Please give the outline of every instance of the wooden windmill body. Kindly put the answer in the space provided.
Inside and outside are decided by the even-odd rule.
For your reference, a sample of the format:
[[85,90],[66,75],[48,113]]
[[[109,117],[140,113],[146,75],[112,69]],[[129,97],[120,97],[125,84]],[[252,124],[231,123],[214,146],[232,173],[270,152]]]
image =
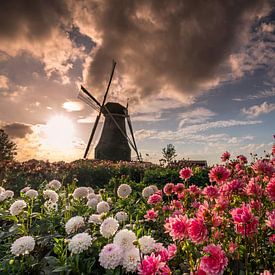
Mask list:
[[[102,105],[82,86],[78,97],[99,112],[98,113],[84,154],[84,158],[87,158],[89,152],[90,146],[94,137],[101,115],[105,118],[103,127],[99,141],[95,149],[95,159],[103,160],[122,161],[131,161],[131,152],[130,145],[137,154],[137,159],[141,162],[141,157],[137,149],[130,117],[128,113],[128,103],[126,107],[116,102],[108,102],[105,104],[113,76],[116,64],[117,63],[113,62],[113,66],[109,82],[103,100]],[[128,135],[126,129],[126,121],[131,135],[131,139]]]

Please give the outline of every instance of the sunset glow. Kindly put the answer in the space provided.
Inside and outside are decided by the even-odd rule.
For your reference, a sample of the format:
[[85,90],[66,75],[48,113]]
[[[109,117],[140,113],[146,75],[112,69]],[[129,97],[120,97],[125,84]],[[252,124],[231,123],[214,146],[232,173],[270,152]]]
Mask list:
[[56,149],[61,150],[69,149],[73,147],[74,128],[71,120],[63,116],[60,115],[50,118],[46,125],[45,130],[46,137],[45,138],[45,142],[49,145]]

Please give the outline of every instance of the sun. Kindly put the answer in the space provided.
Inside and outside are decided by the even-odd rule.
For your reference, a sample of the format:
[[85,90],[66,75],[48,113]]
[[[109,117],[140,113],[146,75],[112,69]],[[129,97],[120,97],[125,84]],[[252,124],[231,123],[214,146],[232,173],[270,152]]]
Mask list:
[[51,118],[50,119],[47,123],[45,127],[45,136],[47,144],[56,149],[60,150],[69,149],[73,147],[74,130],[73,123],[70,119],[61,115],[58,115]]

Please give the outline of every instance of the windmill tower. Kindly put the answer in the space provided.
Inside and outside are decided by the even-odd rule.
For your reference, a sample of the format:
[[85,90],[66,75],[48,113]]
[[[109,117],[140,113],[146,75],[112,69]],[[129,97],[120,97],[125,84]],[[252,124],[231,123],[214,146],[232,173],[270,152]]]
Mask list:
[[[137,154],[137,160],[142,161],[137,149],[130,117],[128,113],[128,102],[126,107],[116,102],[107,102],[106,104],[107,97],[112,80],[116,64],[113,60],[113,65],[108,85],[103,99],[102,104],[82,86],[78,96],[82,100],[98,112],[84,155],[84,158],[87,158],[90,149],[101,115],[105,118],[103,127],[99,141],[95,149],[95,159],[118,161],[120,160],[131,161],[131,152],[130,145]],[[126,126],[126,121],[131,135],[131,138],[127,135]]]

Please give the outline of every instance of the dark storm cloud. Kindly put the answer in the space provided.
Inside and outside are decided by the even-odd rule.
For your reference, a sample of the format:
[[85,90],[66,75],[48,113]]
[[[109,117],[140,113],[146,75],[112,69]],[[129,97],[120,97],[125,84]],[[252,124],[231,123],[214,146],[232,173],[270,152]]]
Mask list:
[[24,138],[27,134],[31,134],[33,132],[30,125],[19,123],[10,123],[12,124],[7,124],[3,126],[2,127],[7,134],[12,138]]
[[88,32],[96,37],[98,48],[87,71],[87,81],[90,86],[103,91],[110,71],[110,63],[113,58],[118,61],[118,74],[127,84],[125,88],[129,88],[128,95],[134,92],[139,92],[140,97],[158,93],[162,89],[184,95],[195,95],[202,90],[210,87],[214,83],[218,83],[220,75],[231,53],[246,40],[246,36],[251,25],[258,15],[262,15],[262,8],[267,5],[265,1],[247,0],[222,1],[218,0],[208,1],[179,0],[169,1],[163,0],[159,1],[135,0],[124,1],[118,0],[109,1],[87,1],[77,2],[74,11],[81,31]]
[[59,0],[53,0],[49,1],[41,0],[24,0],[20,1],[16,0],[10,0],[6,1],[1,1],[0,6],[0,39],[12,38],[16,39],[23,34],[28,40],[34,41],[47,38],[50,34],[53,28],[59,26],[64,22],[69,21],[70,15],[65,1]]

